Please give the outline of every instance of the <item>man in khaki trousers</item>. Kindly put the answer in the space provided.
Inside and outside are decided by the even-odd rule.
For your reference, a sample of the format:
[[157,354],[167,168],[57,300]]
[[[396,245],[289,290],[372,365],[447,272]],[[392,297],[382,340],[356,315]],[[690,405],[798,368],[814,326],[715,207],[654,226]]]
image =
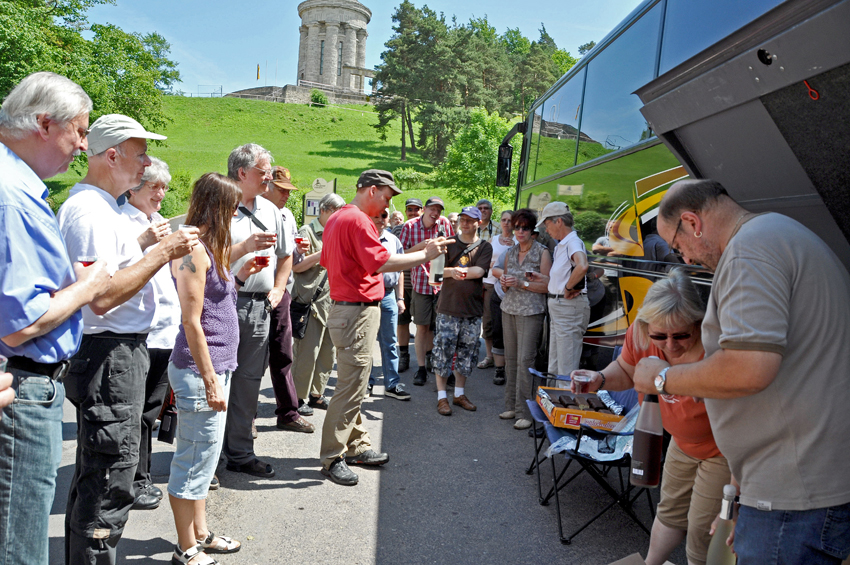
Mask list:
[[380,242],[378,232],[370,217],[376,215],[389,206],[390,199],[401,192],[396,186],[391,172],[373,169],[362,173],[357,184],[357,192],[351,204],[344,206],[329,219],[324,229],[321,265],[326,268],[333,303],[328,319],[328,330],[337,354],[337,385],[329,406],[323,427],[321,449],[322,473],[335,483],[348,486],[357,484],[359,477],[349,469],[348,464],[379,466],[390,460],[388,454],[373,451],[368,432],[363,425],[360,407],[365,396],[372,365],[372,352],[380,324],[380,303],[384,295],[382,272],[403,270],[433,259],[445,251],[445,237],[432,240],[422,251],[405,254],[390,255]]

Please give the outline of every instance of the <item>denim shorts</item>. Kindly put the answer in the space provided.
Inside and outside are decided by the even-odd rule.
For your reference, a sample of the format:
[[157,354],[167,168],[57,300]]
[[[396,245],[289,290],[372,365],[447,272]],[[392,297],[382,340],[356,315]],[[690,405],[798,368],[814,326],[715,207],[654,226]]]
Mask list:
[[[177,406],[177,428],[175,440],[175,452],[171,463],[169,480],[167,489],[169,494],[177,498],[191,500],[205,499],[220,456],[226,421],[226,412],[216,412],[209,407],[206,400],[206,390],[202,377],[190,369],[179,369],[173,363],[169,363],[168,370],[169,381],[174,392]],[[224,398],[229,400],[230,385],[232,380],[232,371],[227,371],[217,376],[224,392]]]

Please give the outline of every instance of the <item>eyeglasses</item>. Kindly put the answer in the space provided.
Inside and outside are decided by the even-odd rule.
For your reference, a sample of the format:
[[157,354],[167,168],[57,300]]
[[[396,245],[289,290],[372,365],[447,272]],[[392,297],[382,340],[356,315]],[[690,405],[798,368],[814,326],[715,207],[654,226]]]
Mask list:
[[264,169],[254,166],[253,168],[258,171],[262,173],[264,177],[271,176],[272,174],[272,170],[270,169]]
[[524,225],[522,226],[514,226],[514,230],[517,231],[532,231],[532,229],[530,226]]
[[680,219],[677,225],[676,230],[672,239],[670,243],[670,247],[674,252],[679,253],[679,251],[675,244],[675,241],[682,223],[682,219],[680,216]]
[[690,333],[664,334],[653,334],[649,335],[649,338],[654,341],[658,341],[660,342],[667,341],[668,337],[675,341],[679,341],[686,340],[691,338],[693,334],[689,332]]

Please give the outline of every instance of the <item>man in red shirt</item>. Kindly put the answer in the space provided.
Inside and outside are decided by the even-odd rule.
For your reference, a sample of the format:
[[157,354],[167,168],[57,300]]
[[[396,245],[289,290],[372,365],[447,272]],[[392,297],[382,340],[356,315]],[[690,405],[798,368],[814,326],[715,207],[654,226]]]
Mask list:
[[360,407],[367,393],[368,378],[372,367],[372,352],[380,324],[380,303],[384,295],[383,272],[404,270],[431,260],[446,250],[445,238],[435,238],[417,252],[390,255],[380,242],[378,231],[370,217],[387,208],[392,197],[401,193],[394,183],[392,173],[372,169],[362,173],[358,181],[356,195],[350,204],[343,207],[329,219],[324,229],[321,265],[327,269],[332,305],[327,322],[328,331],[337,353],[337,386],[329,404],[322,432],[321,453],[322,473],[336,483],[349,486],[357,484],[358,476],[348,468],[348,464],[381,465],[389,460],[387,453],[377,453],[372,449],[369,435],[363,424]]

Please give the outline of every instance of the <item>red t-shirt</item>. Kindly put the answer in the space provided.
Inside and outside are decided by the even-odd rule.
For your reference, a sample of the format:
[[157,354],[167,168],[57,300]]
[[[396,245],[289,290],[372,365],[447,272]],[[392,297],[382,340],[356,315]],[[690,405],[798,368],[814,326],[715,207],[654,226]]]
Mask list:
[[359,302],[369,302],[384,298],[383,275],[375,272],[391,257],[379,240],[377,229],[371,219],[356,206],[350,204],[345,206],[331,216],[323,229],[323,245],[320,264],[327,269],[331,299],[336,301]]
[[[666,395],[659,395],[659,405],[664,427],[673,437],[683,452],[692,457],[699,459],[705,459],[722,455],[713,437],[704,402],[695,402],[692,396]],[[634,326],[630,326],[627,332],[621,355],[623,361],[628,364],[634,366],[642,359],[651,356],[667,360],[663,351],[650,341],[649,350],[639,350],[634,342],[633,335]]]

